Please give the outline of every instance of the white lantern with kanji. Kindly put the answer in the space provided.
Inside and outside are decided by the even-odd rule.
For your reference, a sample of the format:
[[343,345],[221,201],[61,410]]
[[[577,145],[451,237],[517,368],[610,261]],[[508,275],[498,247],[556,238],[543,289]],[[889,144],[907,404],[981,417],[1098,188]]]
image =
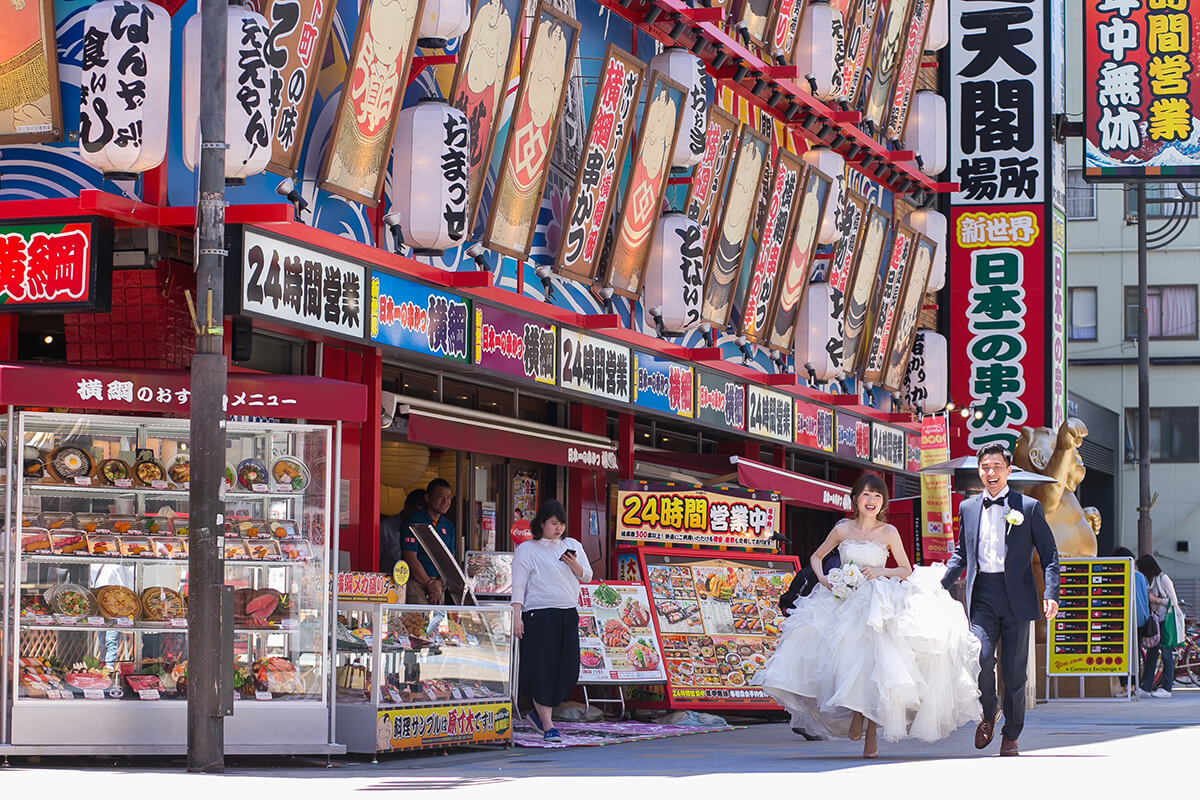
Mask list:
[[904,149],[914,151],[922,160],[921,169],[926,175],[935,176],[940,174],[947,168],[948,150],[948,125],[947,106],[945,98],[931,90],[921,90],[914,93],[910,114],[903,138]]
[[816,239],[819,244],[832,244],[838,241],[841,235],[836,223],[836,218],[843,199],[845,180],[844,157],[827,146],[814,146],[800,156],[808,164],[814,167],[831,179],[831,184],[820,227]]
[[169,13],[162,6],[140,0],[102,0],[88,8],[85,14],[80,81],[80,107],[79,150],[82,160],[98,169],[111,180],[133,180],[141,173],[159,166],[166,157],[170,95],[171,29]]
[[449,41],[466,33],[471,24],[471,10],[469,0],[425,0],[421,18],[418,23],[418,45],[423,48],[446,48]]
[[699,324],[703,293],[703,247],[700,224],[680,212],[669,212],[662,215],[658,223],[649,255],[645,277],[643,300],[647,325],[653,328],[661,322],[663,330],[677,333],[691,330]]
[[840,12],[832,8],[831,4],[822,0],[811,2],[804,8],[802,19],[797,32],[794,58],[800,76],[810,82],[802,88],[810,89],[817,99],[827,101],[837,99],[839,82],[835,82],[839,69],[836,57],[836,37],[840,36],[841,26],[835,25],[835,15],[840,16]]
[[925,51],[935,52],[945,48],[949,42],[949,0],[933,0],[932,10],[925,45]]
[[[231,5],[228,9],[226,53],[226,127],[224,139],[228,146],[225,155],[225,174],[227,182],[238,183],[264,170],[270,161],[273,151],[271,136],[274,129],[274,118],[270,102],[272,70],[267,61],[266,50],[270,28],[265,17],[244,7]],[[184,26],[183,45],[184,78],[182,87],[183,139],[182,155],[185,166],[195,171],[199,162],[200,147],[201,14],[194,14]]]
[[437,255],[464,242],[467,232],[468,165],[470,148],[469,124],[464,113],[440,98],[423,98],[414,105],[403,109],[398,115],[393,146],[393,167],[391,191],[394,211],[399,214],[403,243],[420,255]]
[[680,84],[687,90],[681,122],[671,163],[673,167],[685,168],[694,166],[702,160],[705,149],[707,125],[707,75],[704,64],[698,57],[681,47],[669,47],[651,60],[646,74],[657,72]]
[[901,403],[905,408],[924,414],[938,413],[945,408],[948,398],[948,351],[946,338],[939,333],[929,330],[921,330],[916,333],[900,396]]
[[798,314],[794,339],[794,358],[798,373],[802,375],[801,368],[808,369],[819,382],[839,379],[844,373],[840,366],[833,361],[827,349],[827,343],[839,336],[834,310],[832,290],[828,283],[812,283],[807,290],[807,297]]
[[936,247],[927,288],[928,293],[940,291],[945,285],[948,250],[947,245],[948,223],[945,215],[932,208],[922,208],[914,210],[909,216],[908,223],[915,231],[923,234],[935,242]]

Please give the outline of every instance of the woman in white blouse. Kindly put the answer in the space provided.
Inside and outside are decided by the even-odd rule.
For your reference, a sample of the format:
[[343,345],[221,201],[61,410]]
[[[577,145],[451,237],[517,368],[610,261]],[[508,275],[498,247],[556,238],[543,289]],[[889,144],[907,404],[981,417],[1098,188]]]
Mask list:
[[577,607],[580,584],[592,580],[592,570],[579,541],[565,536],[566,515],[561,504],[556,499],[548,499],[541,504],[531,524],[533,539],[522,544],[516,550],[512,570],[513,588],[514,634],[520,641],[520,693],[532,698],[535,707],[528,720],[551,742],[561,741],[561,734],[553,727],[552,710],[569,698],[578,681],[580,652]]

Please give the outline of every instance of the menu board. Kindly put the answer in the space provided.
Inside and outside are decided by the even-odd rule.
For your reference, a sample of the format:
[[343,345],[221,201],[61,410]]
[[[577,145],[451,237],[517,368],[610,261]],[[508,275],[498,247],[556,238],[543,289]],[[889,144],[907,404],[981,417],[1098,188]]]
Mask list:
[[468,551],[466,555],[466,573],[476,595],[512,595],[512,565],[514,556],[513,552]]
[[759,687],[753,686],[753,678],[774,651],[783,619],[777,602],[800,567],[795,557],[710,554],[683,555],[667,551],[642,549],[640,553],[666,663],[669,705],[701,707],[736,705],[743,707],[776,708],[775,704]]
[[1057,617],[1048,624],[1048,642],[1047,675],[1122,675],[1131,673],[1133,629],[1132,560],[1123,558],[1098,558],[1094,559],[1063,559],[1060,563],[1060,609]]
[[634,583],[601,582],[581,585],[578,605],[580,644],[580,684],[611,684],[622,683],[651,684],[665,682],[662,653],[652,621],[646,586]]

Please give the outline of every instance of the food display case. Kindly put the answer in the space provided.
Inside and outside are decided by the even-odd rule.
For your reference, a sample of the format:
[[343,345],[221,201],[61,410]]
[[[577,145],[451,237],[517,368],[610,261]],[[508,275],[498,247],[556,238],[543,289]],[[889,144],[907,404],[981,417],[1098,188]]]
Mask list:
[[512,609],[504,606],[428,606],[340,602],[337,630],[336,705],[336,737],[350,752],[370,754],[448,746],[503,744],[510,742],[513,712],[513,662]]
[[[10,715],[8,743],[38,752],[152,753],[181,752],[186,748],[188,550],[189,424],[186,419],[13,412],[14,432],[6,459],[10,477],[5,518],[11,546],[4,561],[6,650],[12,657],[4,692]],[[231,422],[227,424],[222,551],[226,584],[234,587],[234,714],[225,721],[226,750],[231,753],[330,752],[330,689],[328,558],[330,537],[333,427],[317,425]]]

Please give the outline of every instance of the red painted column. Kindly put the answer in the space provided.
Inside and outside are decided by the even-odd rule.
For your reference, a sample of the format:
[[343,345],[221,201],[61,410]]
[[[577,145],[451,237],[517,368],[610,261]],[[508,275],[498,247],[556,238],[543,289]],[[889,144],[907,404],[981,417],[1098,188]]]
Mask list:
[[[568,534],[582,543],[596,580],[607,577],[607,555],[611,547],[608,537],[608,516],[607,511],[608,477],[606,473],[586,469],[568,468],[567,496]],[[607,427],[607,415],[604,409],[573,403],[570,408],[570,424],[573,429],[584,433],[605,436]],[[595,522],[593,535],[593,517]]]

